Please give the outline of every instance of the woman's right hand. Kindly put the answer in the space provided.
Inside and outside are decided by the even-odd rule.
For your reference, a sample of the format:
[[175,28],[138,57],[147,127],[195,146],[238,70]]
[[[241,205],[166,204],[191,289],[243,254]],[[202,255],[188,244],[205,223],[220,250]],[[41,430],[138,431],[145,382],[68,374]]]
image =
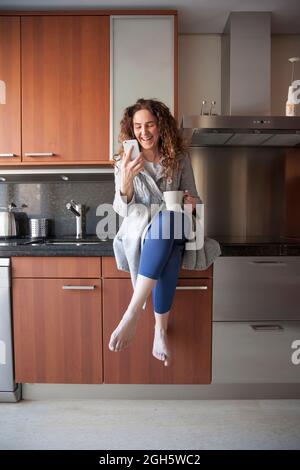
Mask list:
[[121,169],[121,186],[120,190],[122,195],[127,196],[129,202],[132,198],[133,194],[133,180],[136,175],[144,168],[144,160],[141,151],[137,158],[131,161],[131,156],[133,148],[133,145],[129,150],[127,155],[125,154],[122,160]]

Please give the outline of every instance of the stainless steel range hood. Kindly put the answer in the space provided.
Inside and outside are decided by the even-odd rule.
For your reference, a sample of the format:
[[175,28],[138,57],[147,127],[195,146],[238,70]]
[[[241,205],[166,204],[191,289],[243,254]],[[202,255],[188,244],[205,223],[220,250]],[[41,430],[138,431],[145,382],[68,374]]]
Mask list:
[[271,16],[270,12],[232,12],[225,27],[221,42],[221,80],[222,116],[183,116],[181,125],[184,136],[192,147],[203,146],[295,146],[300,145],[300,117],[270,116],[271,112]]
[[268,146],[279,147],[300,146],[300,117],[270,116],[265,117],[241,116],[183,116],[182,124],[183,134],[191,147],[208,146]]

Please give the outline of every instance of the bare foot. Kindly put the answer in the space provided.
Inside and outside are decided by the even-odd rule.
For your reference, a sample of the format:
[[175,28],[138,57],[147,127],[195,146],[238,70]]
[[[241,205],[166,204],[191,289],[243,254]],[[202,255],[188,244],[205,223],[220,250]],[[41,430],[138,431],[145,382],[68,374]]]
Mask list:
[[120,351],[128,346],[133,337],[135,333],[136,328],[138,319],[138,315],[130,315],[125,313],[117,327],[113,332],[110,339],[109,346],[110,351]]
[[152,352],[153,356],[159,360],[164,361],[164,365],[166,366],[170,366],[171,364],[171,352],[168,345],[167,331],[163,328],[155,327],[154,339]]

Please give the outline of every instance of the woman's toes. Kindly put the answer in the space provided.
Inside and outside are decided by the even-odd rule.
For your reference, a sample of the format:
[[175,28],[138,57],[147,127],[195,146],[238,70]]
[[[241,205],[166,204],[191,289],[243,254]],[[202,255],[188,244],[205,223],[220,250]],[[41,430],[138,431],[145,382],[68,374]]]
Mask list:
[[152,353],[155,358],[159,359],[159,353],[157,351],[153,350]]
[[153,350],[153,356],[158,359],[158,360],[163,361],[167,358],[166,357],[164,353],[161,353],[157,351]]
[[111,337],[109,344],[109,348],[111,351],[115,351],[116,345],[116,338],[112,336]]
[[166,360],[164,362],[165,367],[166,366],[170,366],[172,361],[171,360],[168,356],[166,356]]

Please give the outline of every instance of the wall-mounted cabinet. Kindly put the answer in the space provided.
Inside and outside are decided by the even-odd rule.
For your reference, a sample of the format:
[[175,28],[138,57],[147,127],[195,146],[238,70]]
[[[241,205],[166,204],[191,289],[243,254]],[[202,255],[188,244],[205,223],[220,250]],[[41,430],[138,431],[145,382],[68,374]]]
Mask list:
[[0,17],[0,164],[8,164],[15,162],[21,161],[21,115],[20,92],[20,17]]
[[97,163],[108,160],[109,78],[109,18],[105,16],[30,16],[21,18],[22,44],[22,135],[23,161],[43,163]]
[[177,110],[177,17],[173,15],[150,15],[124,16],[111,16],[111,78],[110,87],[111,98],[110,131],[110,156],[118,152],[118,139],[119,125],[123,110],[127,107],[135,103],[138,98],[155,98],[165,103],[176,116]]
[[0,165],[22,164],[27,165],[37,165],[100,164],[107,163],[118,148],[117,139],[122,111],[141,97],[156,98],[166,103],[175,115],[177,111],[177,17],[175,11],[138,13],[127,15],[125,10],[116,16],[113,12],[104,10],[83,14],[79,12],[66,13],[54,12],[40,12],[16,13],[10,16],[3,13],[0,19],[0,92],[6,87],[6,103],[0,106]]

